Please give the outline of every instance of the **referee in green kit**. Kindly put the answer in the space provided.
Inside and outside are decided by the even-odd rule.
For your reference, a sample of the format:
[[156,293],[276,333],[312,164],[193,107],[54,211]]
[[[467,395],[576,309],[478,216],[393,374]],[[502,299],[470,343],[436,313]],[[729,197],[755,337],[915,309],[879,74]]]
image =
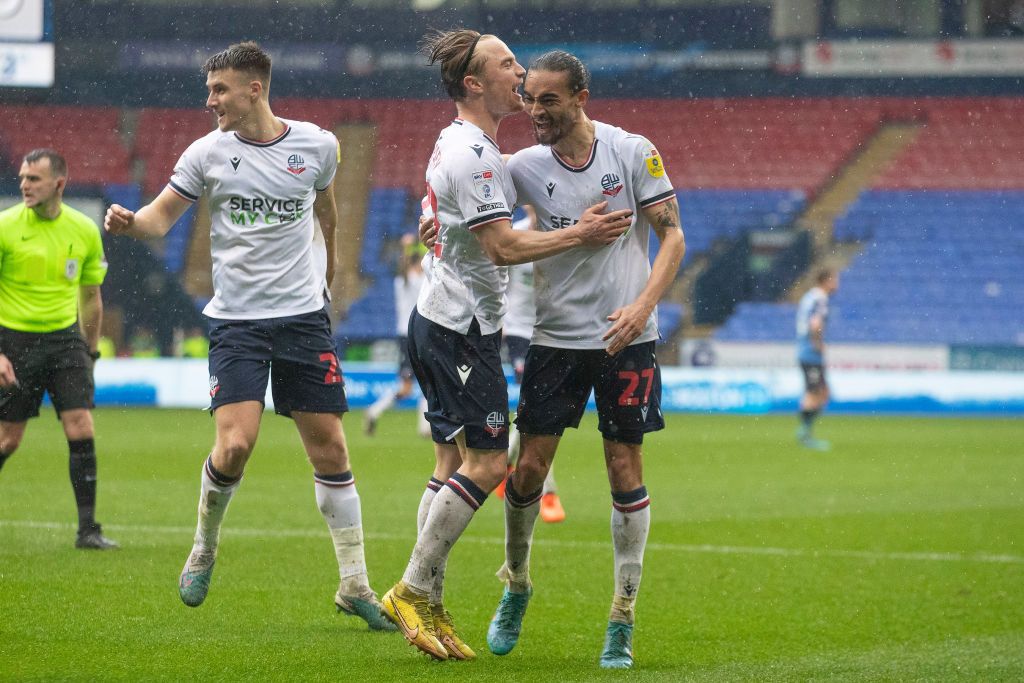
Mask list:
[[77,548],[105,550],[118,547],[117,543],[105,537],[94,517],[97,471],[92,414],[94,390],[93,365],[96,359],[102,313],[100,287],[107,270],[100,232],[94,221],[61,202],[67,179],[67,164],[63,157],[53,149],[36,149],[25,156],[19,174],[23,202],[0,213],[0,468],[19,446],[29,419],[38,416],[44,392],[49,393],[68,441],[70,477],[78,510]]

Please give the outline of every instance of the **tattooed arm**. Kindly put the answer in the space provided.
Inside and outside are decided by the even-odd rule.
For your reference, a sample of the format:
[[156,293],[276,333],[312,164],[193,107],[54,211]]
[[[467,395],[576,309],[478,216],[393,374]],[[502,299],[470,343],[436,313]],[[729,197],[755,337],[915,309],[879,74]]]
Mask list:
[[685,253],[685,243],[680,219],[678,201],[674,198],[641,210],[660,240],[660,249],[652,266],[652,272],[644,289],[634,302],[615,311],[607,319],[614,324],[602,338],[608,342],[607,351],[609,355],[615,355],[626,347],[642,333],[653,310],[675,277]]

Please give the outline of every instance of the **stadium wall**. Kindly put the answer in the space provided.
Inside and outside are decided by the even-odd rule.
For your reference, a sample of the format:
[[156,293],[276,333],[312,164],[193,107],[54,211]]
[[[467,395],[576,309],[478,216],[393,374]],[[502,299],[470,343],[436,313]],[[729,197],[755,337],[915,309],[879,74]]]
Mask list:
[[[1024,373],[928,371],[838,371],[832,372],[829,378],[833,393],[832,412],[867,414],[1003,415],[1024,415]],[[804,386],[798,369],[682,368],[663,368],[663,411],[668,412],[692,412],[758,414],[794,411]],[[96,365],[96,404],[121,407],[150,406],[203,409],[209,406],[209,378],[206,360],[156,359],[110,359]],[[349,404],[354,408],[367,407],[384,392],[395,389],[395,370],[393,364],[347,362],[344,371]],[[510,396],[513,406],[518,402],[518,387],[510,384]],[[415,406],[415,396],[401,405]],[[274,405],[268,391],[267,407]]]

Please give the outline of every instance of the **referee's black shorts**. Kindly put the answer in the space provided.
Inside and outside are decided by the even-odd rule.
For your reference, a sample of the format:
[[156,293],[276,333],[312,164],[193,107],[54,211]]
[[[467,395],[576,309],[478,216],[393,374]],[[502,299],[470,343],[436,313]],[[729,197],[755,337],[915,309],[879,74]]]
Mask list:
[[23,422],[38,415],[45,391],[49,394],[59,417],[62,411],[94,407],[93,363],[77,323],[67,328],[45,333],[23,332],[0,327],[0,348],[12,363],[19,385],[0,390],[0,422]]

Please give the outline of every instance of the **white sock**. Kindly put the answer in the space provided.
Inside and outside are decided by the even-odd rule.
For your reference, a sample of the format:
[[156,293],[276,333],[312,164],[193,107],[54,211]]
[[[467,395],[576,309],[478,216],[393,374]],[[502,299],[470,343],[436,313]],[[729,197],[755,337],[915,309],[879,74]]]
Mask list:
[[510,590],[517,593],[526,593],[531,591],[532,585],[529,575],[529,562],[533,533],[540,506],[541,491],[537,491],[523,497],[515,490],[510,479],[506,485],[505,496],[505,525],[506,531],[505,554],[505,563],[498,573],[498,577],[507,582]]
[[615,568],[615,593],[610,614],[609,620],[627,624],[634,624],[634,607],[640,584],[644,552],[650,525],[650,501],[644,486],[635,490],[624,493],[613,492],[613,508],[611,519]]
[[428,406],[426,398],[421,396],[418,402],[417,408],[418,414],[418,419],[417,423],[418,427],[418,435],[425,437],[429,437],[431,434],[430,424],[424,415],[428,411]]
[[[443,482],[432,477],[428,483],[420,502],[417,517],[417,537],[422,530],[427,518],[431,504],[439,490],[443,487]],[[446,562],[446,557],[444,562],[439,566],[434,578],[430,594],[430,603],[434,605],[443,603],[443,584]]]
[[330,530],[339,568],[341,592],[345,595],[362,596],[369,588],[364,552],[360,502],[353,476],[349,471],[336,475],[324,475],[314,474],[314,484],[316,500],[320,511]]
[[542,490],[543,494],[557,493],[557,486],[553,474],[553,463],[549,468],[546,477],[544,481]]
[[442,572],[451,549],[468,525],[475,512],[486,499],[486,494],[467,477],[456,473],[434,497],[403,577],[403,582],[420,595],[432,594],[437,574]]
[[194,550],[199,550],[204,552],[215,551],[218,544],[221,525],[232,496],[239,486],[241,477],[231,479],[213,469],[209,456],[203,465],[201,480],[201,493],[198,508],[198,520],[194,540]]
[[519,430],[515,428],[514,423],[510,423],[510,429],[508,455],[507,461],[510,466],[514,466],[517,462],[519,455],[521,443],[521,436]]
[[373,419],[377,419],[395,403],[395,394],[392,392],[386,392],[371,405],[367,410],[367,416]]

